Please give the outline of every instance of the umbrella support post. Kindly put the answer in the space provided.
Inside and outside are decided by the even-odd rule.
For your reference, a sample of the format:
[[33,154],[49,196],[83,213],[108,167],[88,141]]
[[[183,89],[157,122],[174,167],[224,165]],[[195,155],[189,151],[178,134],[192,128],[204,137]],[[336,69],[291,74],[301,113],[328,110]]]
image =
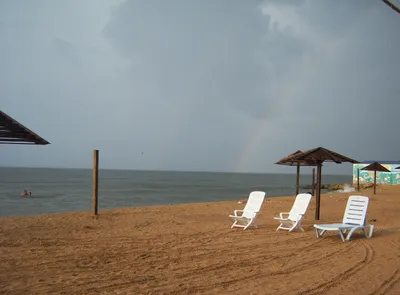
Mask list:
[[316,186],[315,181],[315,168],[313,168],[312,171],[312,196],[316,195],[315,194],[315,184]]
[[315,220],[319,220],[320,218],[320,199],[321,191],[322,173],[322,165],[320,162],[317,167],[317,180],[316,197],[316,201],[315,216]]
[[297,163],[297,167],[296,180],[296,197],[299,193],[300,179],[300,165],[301,164]]

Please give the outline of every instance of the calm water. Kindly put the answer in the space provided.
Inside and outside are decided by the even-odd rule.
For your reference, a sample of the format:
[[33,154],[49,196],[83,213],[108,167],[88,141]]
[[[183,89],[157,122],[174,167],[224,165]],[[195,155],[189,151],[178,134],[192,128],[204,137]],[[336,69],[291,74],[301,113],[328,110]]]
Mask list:
[[[295,189],[295,174],[249,174],[227,173],[191,172],[141,171],[111,170],[99,170],[99,210],[123,207],[157,205],[215,201],[235,200],[247,198],[250,191],[257,190],[262,190],[266,192],[268,197],[287,195],[294,195]],[[92,171],[81,169],[18,168],[0,168],[0,216],[8,216],[29,215],[77,211],[91,211],[91,201]],[[323,183],[351,183],[351,176],[335,175],[323,175]],[[311,175],[302,175],[301,180],[302,185],[311,184]],[[20,197],[21,192],[25,189],[32,192],[32,197]]]

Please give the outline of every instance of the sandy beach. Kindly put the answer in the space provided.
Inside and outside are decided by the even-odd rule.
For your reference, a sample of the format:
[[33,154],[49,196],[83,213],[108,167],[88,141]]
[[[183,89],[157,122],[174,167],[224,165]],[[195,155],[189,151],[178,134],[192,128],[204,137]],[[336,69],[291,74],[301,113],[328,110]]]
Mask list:
[[315,201],[313,197],[304,222],[305,232],[274,231],[278,224],[272,219],[281,212],[290,210],[294,197],[269,198],[263,205],[258,221],[259,229],[230,229],[232,223],[228,216],[235,209],[244,208],[237,201],[118,209],[101,212],[95,219],[89,212],[6,218],[0,219],[0,294],[247,294],[400,294],[400,186],[380,186],[374,196],[371,189],[356,193],[336,193],[323,195],[321,201],[321,219],[318,223],[341,222],[348,195],[365,195],[370,197],[368,220],[376,226],[373,239],[367,239],[360,234],[355,234],[351,242],[343,243],[335,232],[327,232],[323,238],[317,239],[313,230]]

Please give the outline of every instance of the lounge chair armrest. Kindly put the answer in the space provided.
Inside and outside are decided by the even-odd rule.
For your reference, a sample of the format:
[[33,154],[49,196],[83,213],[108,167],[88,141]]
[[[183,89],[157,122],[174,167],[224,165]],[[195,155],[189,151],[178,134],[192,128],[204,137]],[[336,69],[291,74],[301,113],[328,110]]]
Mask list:
[[291,219],[286,218],[274,217],[274,220],[283,221],[288,221]]
[[233,217],[234,216],[235,217],[241,217],[249,219],[254,218],[257,214],[259,212],[251,212],[247,211],[246,214],[246,216],[243,216],[243,213],[240,215],[237,214],[237,212],[245,212],[242,210],[236,210],[235,209]]
[[289,217],[290,213],[291,212],[281,212],[280,214],[280,218],[284,219],[288,217],[284,217],[283,215],[288,215]]
[[243,215],[244,210],[234,210],[234,214],[235,216],[239,216],[238,213],[239,212],[241,212]]

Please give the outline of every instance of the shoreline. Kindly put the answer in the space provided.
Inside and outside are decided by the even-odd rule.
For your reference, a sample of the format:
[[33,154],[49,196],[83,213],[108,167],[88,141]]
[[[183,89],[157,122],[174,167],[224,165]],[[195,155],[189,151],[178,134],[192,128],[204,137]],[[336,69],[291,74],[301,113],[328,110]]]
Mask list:
[[[208,203],[206,204],[223,203],[229,203],[236,202],[238,206],[243,206],[246,204],[237,203],[240,201],[246,201],[248,197],[248,194],[245,198],[228,200],[218,201],[190,202],[184,203],[166,204],[162,204],[138,206],[133,206],[119,207],[108,209],[101,209],[99,205],[99,216],[102,213],[115,210],[120,210],[137,208],[160,207],[165,207],[174,206],[203,204]],[[0,216],[0,220],[6,218],[19,218],[39,216],[55,215],[60,214],[83,213],[87,213],[92,214],[92,210],[86,210],[84,211],[71,211],[63,212],[47,213],[24,215],[18,215]],[[294,198],[296,195],[288,196],[289,195],[270,196],[266,195],[264,203],[271,199],[283,198]],[[325,190],[321,190],[321,197],[328,194],[333,194],[344,193],[339,191],[334,191],[322,192]],[[362,191],[358,192],[356,191],[347,193],[361,193]],[[102,201],[99,199],[99,203]],[[307,192],[302,192],[305,193]],[[25,197],[28,198],[30,197]]]
[[[212,205],[210,204],[228,203],[233,203],[240,207],[240,206],[244,207],[246,205],[243,203],[237,203],[240,201],[247,201],[248,194],[246,198],[227,200],[219,201],[190,202],[186,203],[166,204],[147,205],[141,206],[136,206],[118,207],[110,209],[103,209],[99,208],[99,212],[98,216],[104,213],[111,211],[116,211],[143,208],[153,208],[158,207],[162,208],[174,206],[198,205],[203,204],[207,204]],[[80,214],[86,213],[88,214],[92,214],[92,210],[86,210],[84,211],[72,211],[51,213],[35,214],[28,215],[0,216],[0,220],[6,218],[19,218],[41,216],[47,216],[63,214],[71,214],[75,213]],[[264,202],[265,203],[272,199],[283,199],[281,200],[290,199],[294,199],[295,195],[290,196],[286,195],[276,196],[270,196],[266,195]],[[321,197],[327,194],[337,194],[342,192],[335,191],[331,191],[333,192],[323,193],[321,191]],[[357,193],[355,190],[353,193]]]
[[[99,205],[101,210],[125,207],[147,206],[162,205],[235,200],[247,198],[250,191],[255,190],[265,191],[269,198],[291,195],[295,193],[295,175],[286,176],[279,174],[266,175],[238,174],[223,174],[201,173],[204,175],[192,175],[184,172],[176,174],[167,172],[145,173],[131,171],[109,172],[104,171],[104,179],[99,179]],[[69,212],[79,212],[91,210],[92,190],[92,174],[62,169],[55,172],[23,169],[19,172],[0,169],[3,184],[0,188],[0,200],[2,204],[0,211],[0,217],[23,216]],[[323,179],[328,183],[345,183],[350,181],[349,177],[335,177]],[[23,190],[31,191],[33,196],[21,198],[20,195]],[[306,184],[312,180],[307,178],[301,178],[301,183]]]
[[[112,213],[112,211],[137,210],[141,208],[145,208],[164,209],[171,206],[175,207],[191,205],[205,205],[220,204],[224,203],[229,204],[233,203],[238,205],[244,207],[245,204],[239,204],[238,201],[247,200],[247,199],[242,199],[218,201],[211,201],[183,203],[171,204],[156,205],[136,206],[120,207],[109,209],[103,209],[99,208],[99,212],[98,217],[105,213]],[[92,210],[86,210],[84,211],[73,211],[53,213],[49,213],[28,215],[4,216],[0,216],[0,220],[10,218],[21,218],[43,216],[61,215],[68,214],[66,215],[75,214],[92,214]],[[294,198],[294,196],[276,196],[268,197],[266,196],[264,203],[265,203],[270,199],[283,198]]]
[[[99,206],[99,216],[103,212],[115,210],[118,210],[130,208],[153,207],[174,206],[194,204],[212,203],[231,202],[235,202],[247,200],[248,195],[242,198],[229,200],[215,201],[193,202],[179,203],[159,204],[151,205],[135,206],[117,207],[109,209],[101,209],[101,206]],[[37,216],[46,215],[65,214],[74,213],[91,213],[91,209],[87,210],[81,211],[72,211],[49,213],[44,213],[24,215],[16,215],[0,216],[0,220],[4,218],[13,218]],[[292,198],[296,195],[278,195],[268,196],[268,192],[265,198],[265,202],[270,199],[283,198]],[[338,190],[333,190],[331,191],[327,189],[321,189],[321,197],[324,195],[331,194],[344,193]],[[355,191],[349,192],[344,192],[347,193],[361,193],[372,186],[369,184],[366,188],[362,188],[360,192]],[[348,184],[331,184],[330,186],[337,188],[342,188]],[[300,193],[311,193],[308,188],[301,188]],[[99,203],[101,203],[101,197],[99,197]],[[20,196],[22,198],[29,198],[28,196],[24,197]],[[239,206],[242,205],[244,206],[244,204],[238,204]]]

